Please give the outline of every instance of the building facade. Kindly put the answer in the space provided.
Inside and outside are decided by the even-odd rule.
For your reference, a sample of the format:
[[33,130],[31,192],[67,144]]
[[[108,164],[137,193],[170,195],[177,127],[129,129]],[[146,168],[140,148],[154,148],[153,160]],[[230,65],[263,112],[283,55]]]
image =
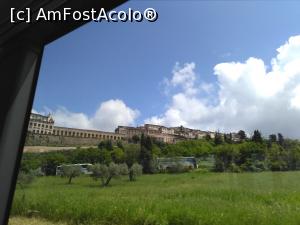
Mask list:
[[53,133],[53,135],[70,137],[87,138],[92,138],[102,140],[111,140],[115,141],[120,140],[124,140],[124,135],[111,132],[107,132],[95,130],[82,129],[72,128],[62,127],[54,126]]
[[215,133],[213,132],[198,130],[194,129],[186,128],[182,126],[178,127],[167,127],[159,125],[147,124],[143,125],[145,126],[134,127],[124,126],[117,126],[119,127],[115,130],[115,134],[116,133],[124,135],[125,139],[130,139],[134,137],[132,136],[139,136],[142,134],[149,136],[159,141],[161,141],[167,143],[175,143],[182,140],[193,139],[200,139],[204,138],[208,135],[212,138],[214,138]]
[[102,140],[111,140],[115,141],[119,140],[123,140],[125,136],[121,134],[119,134],[112,132],[108,132],[95,130],[83,129],[72,128],[56,126],[54,124],[55,122],[51,114],[44,116],[39,114],[31,113],[30,118],[28,129],[28,132],[32,134],[47,135],[52,135],[69,137],[88,138],[92,138]]
[[54,125],[54,121],[51,115],[44,116],[39,114],[33,113],[31,113],[30,118],[28,129],[28,132],[36,134],[53,134]]

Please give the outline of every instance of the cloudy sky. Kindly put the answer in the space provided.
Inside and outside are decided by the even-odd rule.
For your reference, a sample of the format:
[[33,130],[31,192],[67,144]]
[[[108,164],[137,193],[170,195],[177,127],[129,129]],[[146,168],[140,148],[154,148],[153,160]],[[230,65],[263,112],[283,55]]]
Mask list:
[[255,129],[261,130],[264,135],[280,132],[289,137],[300,138],[300,41],[299,14],[300,3],[294,2],[224,2],[192,1],[188,2],[148,1],[133,1],[122,5],[118,10],[129,9],[143,10],[149,7],[155,8],[160,17],[155,23],[98,23],[92,22],[48,45],[45,50],[33,108],[34,112],[53,114],[57,125],[72,127],[96,129],[112,131],[119,125],[130,125],[134,126],[146,123],[162,124],[168,126],[183,126],[205,130],[236,131],[242,129],[250,133]]

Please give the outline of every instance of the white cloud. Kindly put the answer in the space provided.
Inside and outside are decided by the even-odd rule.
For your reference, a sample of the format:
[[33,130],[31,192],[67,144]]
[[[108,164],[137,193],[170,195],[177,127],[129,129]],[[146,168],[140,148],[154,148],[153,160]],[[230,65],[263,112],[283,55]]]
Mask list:
[[114,130],[117,126],[122,125],[132,125],[135,123],[135,119],[139,116],[139,112],[138,110],[134,110],[126,106],[124,102],[120,100],[116,99],[117,100],[110,100],[102,103],[91,120],[91,122],[93,126],[103,130],[110,130],[110,131]]
[[179,87],[183,89],[186,94],[192,95],[197,93],[197,89],[193,86],[196,80],[196,75],[194,70],[195,68],[195,63],[191,62],[193,63],[186,63],[183,68],[179,66],[179,63],[176,63],[173,70],[173,74],[172,79],[164,79],[163,83],[166,84],[166,89],[165,93],[169,93],[169,89],[173,87]]
[[[300,138],[300,35],[289,38],[287,42],[277,49],[277,54],[271,61],[271,67],[268,71],[266,63],[261,59],[251,57],[244,62],[228,62],[217,64],[214,68],[214,73],[217,77],[217,83],[203,83],[199,86],[197,83],[199,79],[195,71],[196,67],[195,63],[186,63],[181,67],[177,63],[168,82],[175,87],[181,86],[180,90],[174,93],[165,112],[161,115],[154,116],[145,120],[148,123],[152,122],[169,126],[176,126],[180,125],[207,130],[235,131],[242,129],[251,132],[255,129],[259,129],[266,135],[273,133],[282,132],[285,136]],[[206,92],[206,97],[198,97],[200,92]],[[211,99],[217,99],[216,103],[212,103]],[[213,90],[217,90],[217,96]]]
[[59,126],[75,128],[90,129],[91,129],[95,128],[88,117],[88,116],[83,113],[78,113],[72,112],[68,110],[64,107],[60,107],[51,113],[55,121],[55,125]]
[[88,117],[86,114],[73,112],[70,111],[64,107],[59,107],[54,111],[50,109],[46,108],[43,112],[38,112],[33,109],[32,112],[43,114],[48,114],[49,112],[52,114],[55,121],[55,125],[75,128],[88,129],[96,129],[106,131],[114,131],[115,128],[120,125],[135,125],[135,120],[140,114],[138,110],[134,110],[127,106],[122,100],[116,99],[112,99],[101,103],[95,113],[92,117]]

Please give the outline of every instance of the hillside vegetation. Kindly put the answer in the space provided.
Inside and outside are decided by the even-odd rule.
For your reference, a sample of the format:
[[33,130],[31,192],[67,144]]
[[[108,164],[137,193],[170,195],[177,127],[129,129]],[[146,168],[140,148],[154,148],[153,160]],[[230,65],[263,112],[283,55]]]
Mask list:
[[140,163],[143,167],[144,173],[157,173],[156,157],[195,156],[203,166],[207,160],[212,163],[207,169],[219,172],[237,172],[250,171],[254,172],[265,171],[287,171],[300,169],[300,142],[297,140],[284,139],[282,135],[278,133],[278,138],[274,135],[270,135],[269,139],[263,139],[258,131],[255,131],[251,139],[242,139],[238,142],[234,142],[229,138],[223,138],[217,133],[215,139],[202,139],[181,141],[175,144],[168,144],[156,141],[148,137],[138,137],[130,143],[123,143],[121,142],[113,143],[109,141],[103,141],[99,143],[98,148],[90,148],[86,149],[80,148],[73,150],[60,151],[43,153],[24,153],[22,163],[21,170],[25,172],[39,168],[47,175],[55,175],[56,166],[61,164],[80,163],[92,163],[90,164],[101,163],[107,165],[112,162],[119,164],[125,163],[130,167],[135,163]]

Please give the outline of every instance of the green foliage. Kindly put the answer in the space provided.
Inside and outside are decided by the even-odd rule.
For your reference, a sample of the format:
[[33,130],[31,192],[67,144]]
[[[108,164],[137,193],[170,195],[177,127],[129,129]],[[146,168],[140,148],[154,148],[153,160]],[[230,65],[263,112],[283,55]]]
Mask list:
[[257,143],[262,143],[263,141],[263,139],[259,130],[255,130],[252,137],[252,141],[256,142]]
[[215,150],[215,170],[220,172],[229,171],[229,167],[237,160],[238,154],[237,148],[235,146],[227,144],[223,144],[225,145],[218,145]]
[[280,146],[284,146],[285,142],[283,135],[280,133],[278,133],[278,143]]
[[266,146],[262,144],[258,144],[253,142],[244,142],[237,144],[232,144],[220,145],[216,147],[215,152],[215,170],[220,172],[227,171],[233,172],[248,171],[256,172],[266,170],[265,160]]
[[72,179],[76,177],[80,176],[81,172],[81,167],[76,165],[62,165],[61,168],[61,176],[63,177],[67,177],[68,179],[68,184],[71,184]]
[[124,150],[124,146],[122,142],[123,141],[117,141],[117,147],[123,150]]
[[45,174],[46,176],[51,175],[55,175],[56,173],[56,168],[57,166],[62,164],[67,161],[66,158],[63,153],[55,152],[57,153],[45,153],[45,157],[43,157],[42,162],[42,170]]
[[126,163],[122,163],[118,165],[119,167],[119,175],[126,175],[130,172],[129,171],[128,167]]
[[109,151],[112,151],[113,149],[113,145],[111,140],[107,140],[105,141],[101,141],[98,146],[99,149],[101,150],[105,149]]
[[135,144],[128,144],[124,146],[125,161],[129,168],[130,167],[133,165],[133,164],[138,162],[140,157],[140,146]]
[[224,139],[225,143],[231,144],[232,142],[233,144],[232,137],[232,133],[228,133],[230,134],[224,134]]
[[219,145],[223,143],[223,139],[222,135],[219,131],[215,133],[214,141],[215,145]]
[[163,156],[173,157],[178,156],[184,156],[188,157],[189,156],[200,157],[204,157],[209,155],[212,154],[212,150],[213,148],[210,142],[207,141],[203,139],[198,139],[200,140],[185,141],[181,141],[175,144],[167,144],[161,151]]
[[129,180],[131,181],[135,181],[137,176],[143,175],[142,174],[143,169],[141,165],[137,163],[135,163],[130,167],[129,172]]
[[134,135],[131,140],[132,140],[132,142],[136,144],[139,143],[140,139],[141,138],[137,135]]
[[269,140],[271,143],[275,143],[277,140],[277,138],[275,134],[271,134],[270,136],[269,134]]
[[[155,165],[157,157],[195,156],[200,161],[200,165],[208,158],[213,159],[209,164],[214,164],[213,169],[216,171],[231,171],[235,172],[246,171],[257,171],[270,170],[275,171],[300,170],[300,141],[294,140],[284,139],[282,134],[279,133],[277,137],[270,135],[269,140],[264,140],[258,130],[256,130],[251,140],[246,139],[238,143],[232,141],[230,134],[225,135],[225,141],[223,141],[222,135],[217,132],[222,141],[202,139],[179,141],[175,144],[169,144],[158,141],[142,135],[140,139],[140,144],[116,142],[116,146],[112,146],[112,142],[108,141],[102,141],[97,148],[89,148],[87,149],[79,148],[75,150],[69,150],[57,152],[39,153],[24,153],[20,170],[26,173],[39,167],[45,175],[55,175],[57,165],[65,164],[86,163],[96,164],[97,163],[109,165],[112,162],[119,164],[126,163],[129,168],[135,163],[140,163],[143,167],[143,172],[148,173],[155,173],[157,166]],[[243,140],[244,131],[238,131],[239,135]],[[211,165],[205,169],[212,170]]]
[[112,152],[111,153],[111,157],[113,162],[117,163],[121,163],[125,162],[125,154],[123,149],[118,147],[114,147]]
[[98,163],[100,162],[100,158],[99,149],[95,148],[89,148],[85,149],[79,148],[70,153],[70,155],[68,161],[68,162],[73,164],[80,163],[89,163],[93,164]]
[[246,135],[245,131],[243,130],[239,130],[241,131],[238,131],[239,138],[242,140],[245,140],[247,138]]
[[281,171],[288,170],[288,152],[285,151],[282,146],[281,146],[277,144],[272,144],[271,147],[268,148],[267,156],[268,162],[268,167],[273,171]]
[[210,134],[206,134],[205,136],[205,140],[208,141],[212,140],[211,139],[211,138]]
[[106,149],[100,149],[99,152],[99,158],[100,158],[99,162],[102,163],[107,164],[107,165],[113,161],[112,158],[112,152]]
[[39,157],[38,158],[36,153],[24,153],[22,159],[20,168],[20,172],[21,171],[25,173],[28,173],[32,170],[34,170],[40,167],[41,167],[42,162],[40,158]]
[[113,177],[117,177],[121,175],[125,175],[128,174],[128,168],[126,164],[116,164],[112,162],[111,162],[108,167],[106,164],[97,164],[90,166],[89,170],[92,172],[91,177],[96,180],[100,179],[102,184],[102,186],[108,186],[109,184],[109,183]]
[[106,179],[109,175],[108,169],[107,165],[103,164],[101,164],[97,163],[97,164],[90,166],[89,169],[92,173],[91,176],[94,180],[96,180],[100,179],[102,183],[102,186],[106,185],[105,184],[105,177]]
[[141,135],[140,147],[141,145],[140,157],[139,161],[143,168],[143,172],[146,173],[153,173],[152,160],[153,162],[153,153],[152,155],[153,146],[152,139],[148,136],[144,136],[144,134]]

